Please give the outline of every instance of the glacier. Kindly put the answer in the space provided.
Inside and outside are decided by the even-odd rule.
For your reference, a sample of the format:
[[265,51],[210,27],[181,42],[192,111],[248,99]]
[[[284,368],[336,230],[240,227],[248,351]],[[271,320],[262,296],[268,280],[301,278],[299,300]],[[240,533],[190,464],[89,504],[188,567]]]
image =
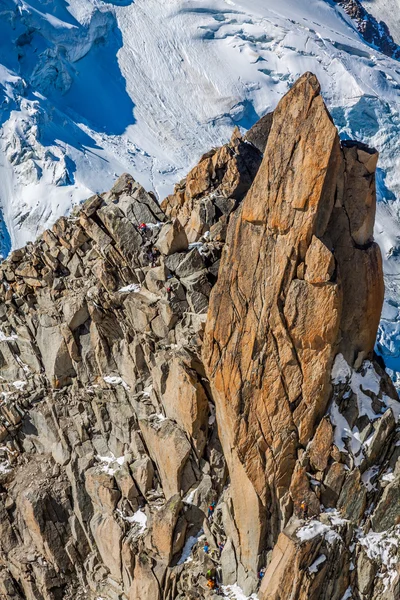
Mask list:
[[[400,62],[385,56],[362,39],[350,17],[332,0],[114,0],[0,0],[0,243],[2,255],[32,239],[87,196],[110,188],[116,176],[127,170],[147,188],[153,190],[161,200],[207,149],[227,141],[235,124],[245,130],[266,113],[273,110],[281,97],[304,71],[313,71],[319,78],[326,101],[343,138],[355,138],[377,148],[381,152],[378,173],[378,209],[375,234],[383,253],[386,287],[386,300],[377,345],[396,382],[400,368],[400,144]],[[362,5],[379,19],[386,16],[394,39],[399,42],[400,27],[395,0],[363,0]]]

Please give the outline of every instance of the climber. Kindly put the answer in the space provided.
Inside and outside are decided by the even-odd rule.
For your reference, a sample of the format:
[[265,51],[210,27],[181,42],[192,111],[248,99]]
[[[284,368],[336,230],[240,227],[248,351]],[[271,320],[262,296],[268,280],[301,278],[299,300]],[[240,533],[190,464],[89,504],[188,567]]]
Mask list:
[[209,553],[209,546],[207,540],[204,545],[203,549],[206,555],[207,554]]
[[300,508],[302,512],[303,518],[303,519],[307,519],[308,512],[308,508],[306,502],[303,500],[300,505]]
[[214,568],[212,568],[208,570],[206,574],[207,579],[210,580],[216,581],[216,569]]
[[207,587],[211,589],[212,590],[214,590],[216,587],[216,582],[214,580],[210,579],[207,582]]
[[158,255],[158,252],[156,248],[153,247],[147,251],[147,258],[153,268],[154,266],[155,268]]
[[139,225],[139,229],[142,231],[146,231],[147,227],[148,226],[144,223],[142,223]]
[[160,254],[156,247],[152,247],[151,252],[152,257],[151,262],[151,266],[154,267],[156,266],[156,262],[159,255]]
[[265,568],[263,568],[265,567],[261,568],[258,574],[258,577],[261,582],[265,574]]
[[208,512],[208,518],[211,519],[213,515],[215,508],[216,504],[217,503],[213,502],[209,505]]
[[224,543],[220,542],[218,545],[219,551],[220,551],[220,555],[221,555],[224,548]]

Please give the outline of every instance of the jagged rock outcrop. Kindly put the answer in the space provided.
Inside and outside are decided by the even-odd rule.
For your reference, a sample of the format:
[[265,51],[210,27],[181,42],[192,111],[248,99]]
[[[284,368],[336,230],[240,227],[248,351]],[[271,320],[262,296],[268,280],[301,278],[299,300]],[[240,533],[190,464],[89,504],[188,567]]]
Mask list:
[[20,600],[96,599],[113,600],[192,600],[217,598],[207,583],[207,571],[214,571],[229,598],[238,583],[248,595],[259,588],[258,570],[265,568],[259,599],[394,600],[400,586],[398,569],[400,452],[399,402],[392,384],[372,353],[384,293],[379,249],[373,241],[376,152],[353,142],[341,142],[322,100],[317,80],[309,73],[298,81],[272,115],[267,115],[243,138],[236,129],[229,143],[208,153],[161,205],[127,174],[121,177],[110,192],[90,198],[69,218],[62,218],[35,242],[13,252],[0,266],[0,599]]
[[121,177],[110,192],[88,199],[72,218],[62,218],[36,242],[14,252],[0,266],[2,281],[0,293],[1,448],[0,489],[1,496],[0,597],[36,600],[98,597],[148,600],[196,597],[207,590],[203,567],[188,570],[185,560],[205,528],[212,537],[205,519],[208,504],[221,495],[227,474],[214,420],[210,416],[213,405],[200,354],[210,291],[217,275],[228,217],[250,186],[263,156],[236,132],[228,145],[212,151],[215,171],[195,168],[189,178],[192,223],[200,224],[194,239],[172,214],[174,199],[170,197],[166,215],[151,196],[127,174]]
[[358,30],[366,42],[376,47],[384,54],[397,60],[400,60],[400,48],[395,42],[385,21],[379,21],[372,15],[368,11],[359,0],[333,0],[338,4],[343,7],[344,11],[355,21]]
[[[308,516],[319,516],[321,500],[310,480],[314,471],[322,485],[331,463],[332,425],[323,419],[332,396],[331,373],[335,358],[340,355],[349,367],[359,368],[372,354],[383,301],[383,279],[380,252],[372,237],[375,208],[375,189],[374,174],[378,154],[354,143],[340,143],[336,130],[324,105],[316,78],[309,74],[304,76],[282,100],[275,112],[263,163],[247,196],[230,222],[217,282],[212,292],[203,349],[203,355],[216,406],[218,426],[231,480],[231,495],[240,544],[238,550],[243,571],[238,570],[238,578],[244,588],[251,592],[255,575],[276,543],[287,546],[280,533],[306,505]],[[287,581],[287,596],[280,591],[266,593],[265,598],[284,598],[295,592],[291,582]],[[302,583],[294,596],[307,598],[311,597]],[[364,513],[364,506],[354,519],[358,524]],[[354,423],[365,415],[355,410]],[[292,550],[297,562],[300,551]]]

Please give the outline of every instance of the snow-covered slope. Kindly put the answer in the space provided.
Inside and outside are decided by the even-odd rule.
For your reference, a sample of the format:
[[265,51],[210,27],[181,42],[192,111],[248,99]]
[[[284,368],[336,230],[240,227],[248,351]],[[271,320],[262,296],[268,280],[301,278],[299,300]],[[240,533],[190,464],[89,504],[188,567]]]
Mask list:
[[[379,175],[379,206],[376,233],[383,250],[387,280],[387,303],[380,342],[384,351],[400,357],[400,315],[397,307],[400,296],[400,144],[400,63],[379,53],[362,40],[352,21],[339,5],[329,0],[123,0],[104,2],[98,0],[0,0],[0,202],[10,239],[3,225],[3,252],[27,242],[77,202],[91,194],[109,188],[116,175],[127,170],[162,198],[205,150],[228,139],[234,123],[246,129],[261,115],[271,110],[296,78],[306,70],[314,71],[321,81],[324,96],[343,136],[355,138],[377,147],[381,152]],[[363,1],[366,8],[376,4],[378,13],[386,0]]]

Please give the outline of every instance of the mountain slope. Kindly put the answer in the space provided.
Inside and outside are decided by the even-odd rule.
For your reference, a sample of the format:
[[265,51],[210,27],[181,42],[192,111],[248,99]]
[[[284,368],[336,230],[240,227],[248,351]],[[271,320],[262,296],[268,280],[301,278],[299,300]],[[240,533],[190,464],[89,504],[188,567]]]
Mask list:
[[1,329],[0,342],[0,599],[15,600],[217,600],[215,580],[221,585],[222,597],[237,600],[393,600],[399,598],[400,500],[400,401],[389,377],[374,358],[373,349],[383,298],[383,274],[379,247],[373,240],[376,152],[357,142],[341,142],[321,96],[317,78],[308,72],[295,84],[270,117],[249,133],[263,152],[234,130],[229,144],[209,150],[161,206],[130,175],[122,175],[109,192],[91,197],[69,218],[62,217],[36,241],[14,252],[0,266]]
[[[317,74],[322,90],[342,137],[355,138],[377,148],[381,153],[378,174],[378,210],[376,236],[382,248],[386,274],[388,306],[380,341],[383,354],[398,355],[399,339],[397,302],[400,294],[398,285],[400,244],[399,238],[400,152],[398,142],[399,128],[400,64],[368,46],[356,30],[356,26],[339,5],[323,0],[198,0],[122,0],[108,3],[96,0],[23,0],[0,0],[1,105],[0,110],[0,204],[4,215],[3,234],[3,253],[30,240],[83,197],[110,187],[116,175],[127,170],[162,199],[208,147],[227,141],[234,123],[247,129],[260,116],[274,108],[291,83],[307,69]],[[397,371],[397,359],[389,364]]]

